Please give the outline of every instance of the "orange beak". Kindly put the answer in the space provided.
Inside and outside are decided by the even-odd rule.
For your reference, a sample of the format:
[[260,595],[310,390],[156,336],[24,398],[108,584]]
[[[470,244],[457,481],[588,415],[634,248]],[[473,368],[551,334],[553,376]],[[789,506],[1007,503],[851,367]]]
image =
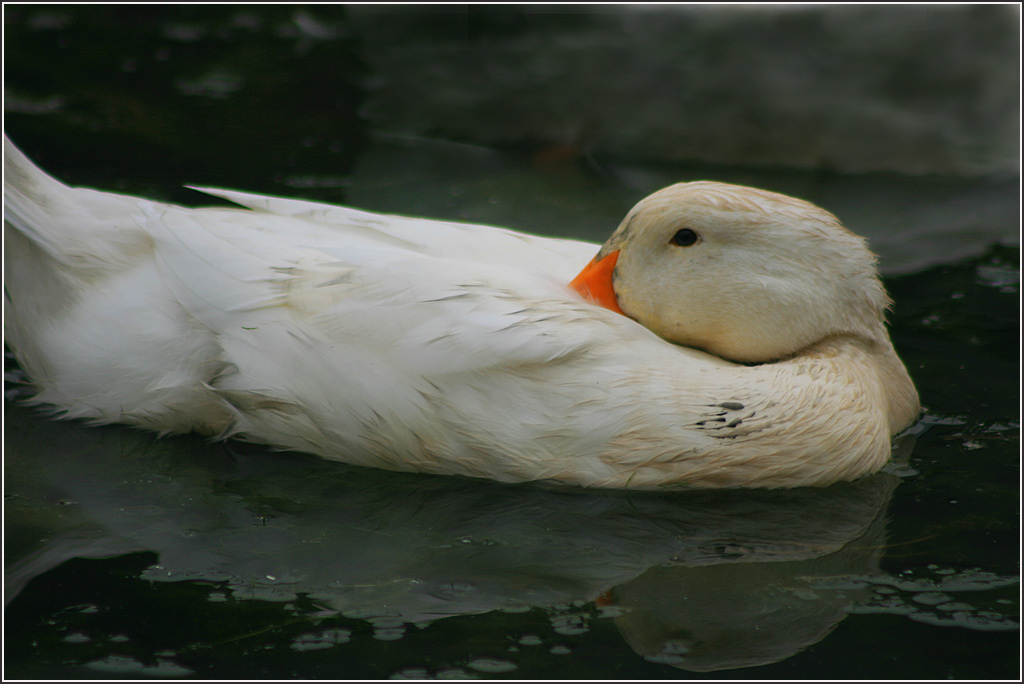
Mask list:
[[620,252],[616,250],[599,260],[595,257],[576,277],[568,286],[573,289],[589,301],[620,314],[625,315],[623,311],[619,308],[613,286],[613,273]]

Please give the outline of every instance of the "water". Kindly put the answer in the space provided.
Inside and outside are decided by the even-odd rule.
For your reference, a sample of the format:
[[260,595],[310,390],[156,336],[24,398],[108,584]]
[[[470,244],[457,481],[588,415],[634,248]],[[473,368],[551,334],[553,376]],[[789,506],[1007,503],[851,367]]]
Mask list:
[[882,474],[834,487],[783,492],[709,492],[668,495],[573,491],[374,471],[236,443],[210,444],[191,436],[163,439],[135,430],[56,422],[18,404],[20,371],[8,361],[5,412],[5,676],[12,678],[225,678],[826,679],[1013,678],[1019,665],[1019,210],[1016,178],[907,177],[633,163],[529,146],[500,148],[447,142],[373,129],[358,115],[369,75],[348,34],[315,41],[287,7],[255,14],[224,11],[230,30],[189,10],[137,8],[115,20],[88,8],[9,11],[5,27],[6,131],[46,169],[69,181],[194,204],[204,201],[180,183],[206,184],[346,203],[366,209],[492,223],[547,234],[603,240],[634,201],[670,182],[703,178],[751,184],[797,195],[823,205],[872,241],[896,305],[891,317],[894,341],[922,393],[925,415],[897,441],[897,458]]

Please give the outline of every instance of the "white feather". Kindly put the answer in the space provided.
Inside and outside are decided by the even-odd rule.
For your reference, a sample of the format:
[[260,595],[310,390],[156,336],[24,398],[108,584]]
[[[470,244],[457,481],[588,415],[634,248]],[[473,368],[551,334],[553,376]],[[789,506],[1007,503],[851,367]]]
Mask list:
[[893,424],[884,379],[894,375],[891,363],[857,341],[827,340],[793,359],[756,366],[739,365],[662,339],[635,321],[584,301],[566,284],[593,257],[598,245],[530,236],[499,228],[373,214],[352,209],[222,190],[203,190],[249,208],[192,209],[91,190],[69,188],[42,173],[5,139],[5,334],[8,343],[38,388],[37,398],[71,417],[134,424],[166,432],[197,430],[221,436],[235,435],[342,461],[392,469],[467,475],[509,481],[545,480],[586,486],[647,487],[676,484],[715,486],[793,486],[845,480],[875,470],[887,459]]

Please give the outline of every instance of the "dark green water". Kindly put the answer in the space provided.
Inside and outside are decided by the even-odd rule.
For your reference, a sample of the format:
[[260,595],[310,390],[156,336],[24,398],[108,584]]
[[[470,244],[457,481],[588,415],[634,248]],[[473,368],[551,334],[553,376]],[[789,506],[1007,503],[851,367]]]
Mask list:
[[360,114],[375,83],[341,8],[310,23],[290,9],[139,8],[43,7],[5,10],[6,132],[39,164],[67,182],[196,204],[202,200],[184,182],[311,198],[374,210],[498,224],[538,233],[602,240],[637,199],[668,183],[704,178],[756,185],[817,201],[873,241],[895,305],[891,318],[894,341],[919,388],[926,413],[898,442],[897,458],[887,471],[854,483],[814,490],[643,495],[565,491],[372,471],[254,447],[57,422],[17,405],[19,370],[9,364],[4,420],[5,504],[5,678],[319,678],[460,677],[538,679],[983,679],[1016,677],[1019,669],[1019,266],[1017,181],[665,165],[568,155],[538,143],[486,148],[373,129]]

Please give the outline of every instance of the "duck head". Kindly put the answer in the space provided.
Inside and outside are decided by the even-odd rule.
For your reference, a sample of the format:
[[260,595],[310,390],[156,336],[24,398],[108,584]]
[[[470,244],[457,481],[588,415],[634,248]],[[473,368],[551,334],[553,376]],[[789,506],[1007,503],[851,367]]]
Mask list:
[[630,211],[593,260],[569,285],[590,301],[630,317],[668,341],[706,351],[732,361],[758,363],[782,359],[830,336],[849,335],[888,344],[883,315],[890,302],[877,275],[876,260],[863,239],[846,230],[832,214],[808,202],[749,187],[702,181],[672,185],[642,200]]

